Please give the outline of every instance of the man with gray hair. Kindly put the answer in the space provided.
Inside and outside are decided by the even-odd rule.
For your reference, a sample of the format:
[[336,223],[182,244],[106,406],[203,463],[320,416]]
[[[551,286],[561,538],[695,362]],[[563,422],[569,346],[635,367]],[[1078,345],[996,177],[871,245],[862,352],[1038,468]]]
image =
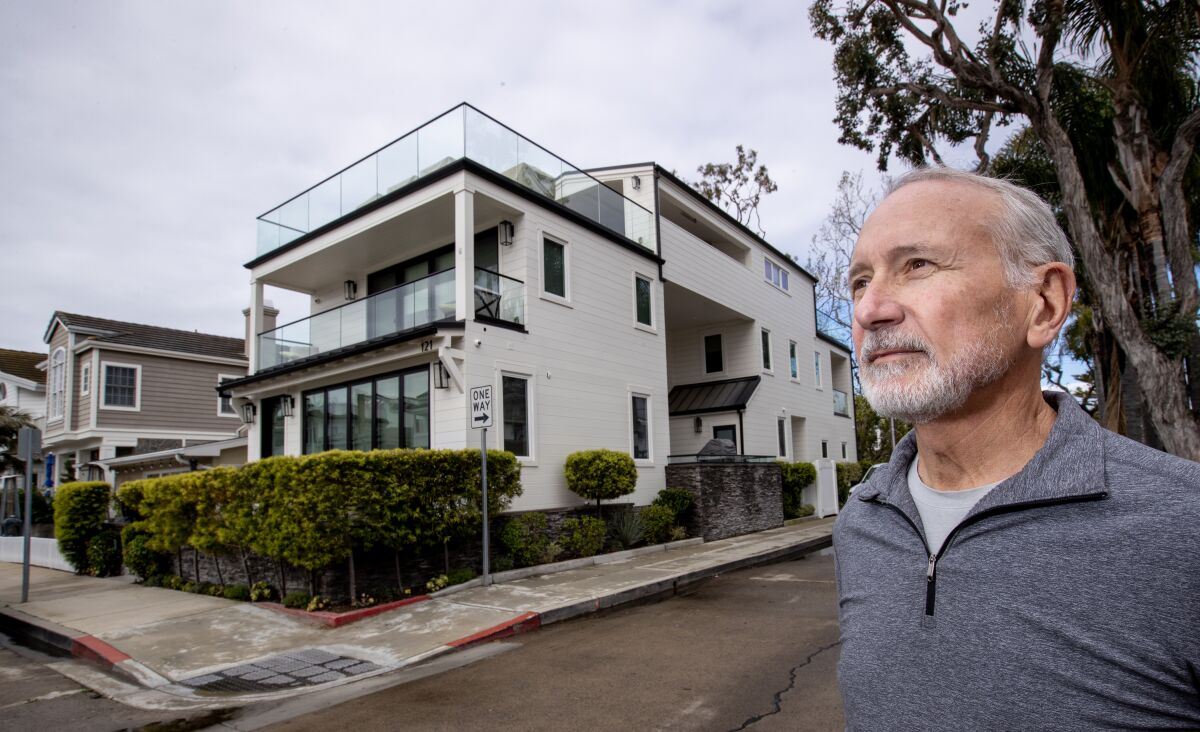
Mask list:
[[850,729],[1200,729],[1200,465],[1153,450],[1102,429],[1066,393],[1040,391],[1042,350],[1056,338],[1070,311],[1075,285],[1070,248],[1049,207],[1032,193],[1007,182],[946,169],[921,169],[899,179],[861,229],[847,277],[854,302],[853,334],[864,395],[879,414],[914,422],[915,429],[846,504],[834,530],[842,643],[839,675],[847,724]]

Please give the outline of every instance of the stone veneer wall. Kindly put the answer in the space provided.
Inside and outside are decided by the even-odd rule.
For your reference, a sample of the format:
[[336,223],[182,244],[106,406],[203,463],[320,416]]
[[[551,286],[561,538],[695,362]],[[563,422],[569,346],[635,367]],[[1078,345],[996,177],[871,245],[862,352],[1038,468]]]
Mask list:
[[695,505],[686,527],[690,536],[700,536],[709,541],[783,526],[781,469],[776,463],[759,463],[727,464],[709,463],[705,464],[679,464],[666,466],[666,482],[669,487],[687,489],[695,498]]

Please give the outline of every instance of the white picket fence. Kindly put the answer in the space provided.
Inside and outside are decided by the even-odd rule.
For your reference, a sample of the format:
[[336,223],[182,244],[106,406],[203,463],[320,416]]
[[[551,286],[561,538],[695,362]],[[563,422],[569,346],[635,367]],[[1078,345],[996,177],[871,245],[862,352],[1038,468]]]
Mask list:
[[[31,537],[30,560],[31,565],[66,571],[74,571],[73,567],[65,560],[59,551],[56,539]],[[22,563],[24,559],[24,537],[0,537],[0,561]]]

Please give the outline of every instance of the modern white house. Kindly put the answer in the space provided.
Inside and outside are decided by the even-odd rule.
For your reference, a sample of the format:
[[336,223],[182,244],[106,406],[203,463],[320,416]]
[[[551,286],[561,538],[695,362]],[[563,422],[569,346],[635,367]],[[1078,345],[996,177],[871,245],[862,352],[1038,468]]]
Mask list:
[[[673,455],[694,454],[712,437],[732,439],[742,453],[808,461],[822,457],[855,460],[848,350],[816,329],[813,276],[655,163],[582,171],[471,106],[463,103],[258,217],[258,253],[250,262],[250,372],[220,387],[249,425],[248,458],[344,449],[477,447],[482,436],[471,428],[469,390],[490,384],[497,404],[487,446],[512,451],[521,459],[524,491],[513,510],[557,509],[582,502],[566,488],[563,465],[569,452],[605,447],[630,453],[640,473],[634,502],[645,505],[665,484],[664,468]],[[276,327],[265,302],[268,285],[306,294],[312,306],[307,317]]]
[[[189,470],[198,466],[202,457],[181,453],[182,459],[157,454],[208,443],[227,444],[226,452],[216,458],[217,464],[239,464],[245,460],[244,445],[239,456],[236,442],[244,428],[230,400],[221,398],[216,390],[221,382],[246,377],[247,361],[243,339],[120,321],[58,311],[53,314],[43,336],[49,351],[42,359],[46,380],[43,450],[49,487],[65,478],[102,479],[114,484],[122,478],[145,477]],[[150,455],[164,458],[156,461],[141,458]],[[265,305],[263,311],[269,319],[272,310]],[[117,459],[121,469],[107,463]]]

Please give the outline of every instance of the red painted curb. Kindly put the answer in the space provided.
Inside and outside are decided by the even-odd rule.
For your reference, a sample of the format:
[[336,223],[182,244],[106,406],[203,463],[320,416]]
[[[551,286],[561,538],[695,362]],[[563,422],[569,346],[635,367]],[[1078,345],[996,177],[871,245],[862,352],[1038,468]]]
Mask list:
[[429,595],[418,596],[366,608],[357,609],[342,613],[336,613],[325,611],[317,611],[311,612],[304,610],[286,607],[279,603],[261,602],[254,604],[277,612],[306,620],[313,621],[332,628],[339,627],[398,608],[431,599]]
[[131,657],[108,644],[90,635],[84,635],[72,639],[71,652],[73,656],[96,662],[105,667],[109,668],[131,658]]
[[527,612],[513,619],[455,641],[447,643],[448,646],[459,649],[502,638],[538,629],[540,625],[540,614],[533,612]]

